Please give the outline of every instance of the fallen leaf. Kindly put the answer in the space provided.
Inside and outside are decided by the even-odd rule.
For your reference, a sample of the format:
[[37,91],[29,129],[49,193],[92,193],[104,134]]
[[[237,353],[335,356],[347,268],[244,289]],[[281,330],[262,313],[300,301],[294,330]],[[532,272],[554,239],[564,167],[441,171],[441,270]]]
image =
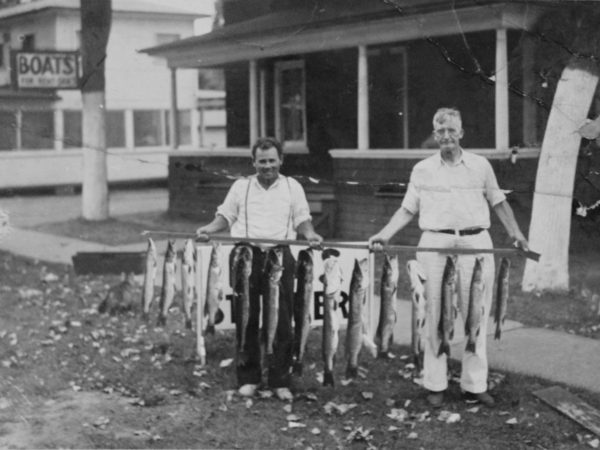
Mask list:
[[230,366],[233,362],[233,358],[229,358],[222,360],[219,365],[220,368],[225,368]]
[[600,440],[596,438],[588,442],[588,445],[593,448],[599,448],[600,446]]
[[403,422],[408,416],[408,412],[404,409],[400,408],[392,408],[390,412],[391,413],[386,414],[386,416],[393,420],[395,420],[399,422]]
[[288,423],[288,428],[304,428],[307,426],[304,424],[299,422],[291,421],[289,422]]
[[366,400],[368,400],[372,399],[374,395],[373,392],[361,392],[362,397]]
[[510,418],[512,419],[508,419],[505,423],[510,425],[514,425],[518,423],[518,422],[516,418]]
[[294,414],[289,414],[286,416],[286,420],[289,422],[296,422],[300,420],[300,418],[298,415]]
[[319,435],[321,432],[321,430],[319,428],[315,427],[310,430],[311,434],[315,435]]
[[473,407],[465,410],[468,412],[472,413],[476,413],[478,412],[480,408],[479,406],[474,406],[476,407]]
[[101,416],[95,420],[92,424],[94,426],[100,428],[106,427],[110,422],[110,421],[107,417],[103,416]]
[[245,403],[245,407],[248,409],[252,407],[253,406],[253,402],[252,399],[246,399]]
[[591,140],[596,139],[600,136],[600,115],[596,119],[592,120],[587,120],[585,124],[581,126],[578,130],[579,133],[583,138]]
[[292,411],[292,406],[291,404],[287,404],[283,406],[283,410],[287,413],[291,413]]
[[416,439],[418,438],[418,434],[415,432],[411,432],[407,435],[407,439]]

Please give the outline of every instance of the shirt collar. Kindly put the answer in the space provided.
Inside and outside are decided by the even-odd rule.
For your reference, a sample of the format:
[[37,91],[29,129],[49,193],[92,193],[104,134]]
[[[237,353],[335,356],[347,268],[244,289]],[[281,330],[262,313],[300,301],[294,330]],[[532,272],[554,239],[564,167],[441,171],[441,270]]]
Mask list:
[[461,148],[461,151],[458,162],[456,164],[452,165],[449,164],[444,161],[441,155],[441,151],[438,152],[438,158],[440,166],[447,166],[451,167],[456,166],[463,164],[467,167],[469,166],[469,154]]
[[[267,190],[260,184],[258,180],[258,176],[255,174],[250,176],[251,181],[257,186],[263,190]],[[268,189],[276,188],[283,178],[282,174],[278,174],[278,177],[274,182]]]

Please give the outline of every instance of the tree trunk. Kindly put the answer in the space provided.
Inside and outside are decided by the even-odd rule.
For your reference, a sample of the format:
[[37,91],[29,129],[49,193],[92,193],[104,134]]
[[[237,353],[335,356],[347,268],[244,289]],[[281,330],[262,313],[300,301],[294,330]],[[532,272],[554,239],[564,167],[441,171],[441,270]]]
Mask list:
[[105,92],[89,92],[82,94],[83,106],[83,120],[82,124],[83,140],[83,175],[82,198],[82,217],[87,220],[106,220],[109,216],[109,208],[107,174],[106,133],[105,111]]
[[533,250],[542,253],[539,262],[527,260],[523,277],[522,286],[524,291],[542,290],[563,291],[569,289],[569,269],[568,262],[572,199],[577,161],[581,138],[578,129],[585,121],[598,83],[597,71],[589,66],[582,66],[575,62],[565,68],[558,83],[547,124],[538,165],[529,233],[529,245]]
[[106,49],[110,32],[112,7],[111,0],[80,0],[81,16],[81,46],[83,73],[81,85],[83,108],[83,124],[82,128],[83,148],[82,215],[85,220],[106,220],[109,216],[105,113],[105,69]]

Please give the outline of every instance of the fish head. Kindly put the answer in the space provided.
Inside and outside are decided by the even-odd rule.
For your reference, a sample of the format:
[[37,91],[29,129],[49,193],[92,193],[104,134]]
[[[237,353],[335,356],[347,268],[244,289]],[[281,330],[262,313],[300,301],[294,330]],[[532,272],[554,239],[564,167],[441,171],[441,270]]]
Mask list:
[[455,256],[447,256],[443,274],[443,282],[447,284],[455,284],[458,278],[457,275],[457,271],[456,262],[457,260]]
[[483,278],[483,264],[484,258],[482,257],[476,257],[475,260],[474,268],[472,278],[473,282],[481,282]]
[[384,260],[382,278],[382,283],[386,285],[396,285],[399,277],[399,267],[398,256],[395,254],[390,256],[389,254],[385,253],[384,256]]
[[342,280],[342,276],[341,269],[339,265],[339,261],[337,257],[328,257],[324,262],[324,274],[323,276],[326,294],[331,293],[337,291],[341,289]]
[[356,259],[355,258],[355,262],[352,277],[361,289],[365,289],[369,284],[369,263],[368,258],[364,258],[360,260]]
[[240,250],[239,259],[243,265],[243,272],[245,276],[250,276],[252,271],[253,255],[251,248],[247,246],[243,246]]
[[194,245],[192,239],[187,239],[184,244],[183,250],[182,261],[191,264],[194,258]]
[[175,241],[173,240],[168,240],[167,248],[166,251],[165,256],[165,260],[170,262],[175,260],[176,253],[175,250]]
[[212,247],[210,259],[210,266],[212,267],[216,267],[220,266],[220,256],[221,244],[217,242],[213,242]]
[[311,278],[312,281],[312,274],[314,266],[313,259],[313,254],[312,249],[307,249],[299,251],[296,267],[296,274],[297,278],[302,278],[304,279]]

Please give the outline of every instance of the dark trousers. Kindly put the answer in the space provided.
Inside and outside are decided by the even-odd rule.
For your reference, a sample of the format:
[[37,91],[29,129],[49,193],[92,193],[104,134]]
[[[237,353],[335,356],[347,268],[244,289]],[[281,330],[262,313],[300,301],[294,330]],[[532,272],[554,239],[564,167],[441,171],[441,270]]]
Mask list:
[[[292,323],[295,265],[295,260],[288,246],[283,246],[283,271],[280,283],[280,293],[278,323],[273,348],[273,357],[267,370],[267,383],[270,388],[290,387],[291,381],[292,349],[293,342]],[[237,381],[239,386],[246,384],[260,384],[262,372],[261,361],[261,340],[266,340],[266,333],[263,334],[259,328],[262,302],[268,292],[269,287],[268,276],[264,271],[267,251],[251,245],[253,253],[252,273],[250,277],[250,304],[249,319],[247,328],[245,352],[247,356],[246,363],[237,365]],[[236,337],[238,346],[241,340],[241,309],[238,305],[234,305],[234,315],[236,326]],[[238,301],[239,296],[234,296],[234,301]]]

